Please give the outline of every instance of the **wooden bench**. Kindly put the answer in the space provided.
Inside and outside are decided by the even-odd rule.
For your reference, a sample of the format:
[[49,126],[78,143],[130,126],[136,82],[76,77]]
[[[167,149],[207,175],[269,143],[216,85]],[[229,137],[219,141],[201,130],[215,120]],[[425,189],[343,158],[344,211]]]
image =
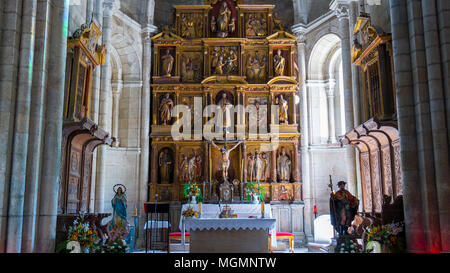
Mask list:
[[[174,233],[169,233],[169,248],[168,252],[170,253],[170,249],[171,241],[174,240],[182,240],[182,232],[172,232]],[[189,239],[190,241],[190,233],[187,233],[186,231],[185,235],[185,239]]]
[[[292,253],[294,253],[294,236],[292,233],[284,232],[277,232],[276,235],[276,239],[288,239],[289,241],[289,251]],[[270,252],[274,252],[273,251],[271,244],[271,233],[269,233],[269,248]]]

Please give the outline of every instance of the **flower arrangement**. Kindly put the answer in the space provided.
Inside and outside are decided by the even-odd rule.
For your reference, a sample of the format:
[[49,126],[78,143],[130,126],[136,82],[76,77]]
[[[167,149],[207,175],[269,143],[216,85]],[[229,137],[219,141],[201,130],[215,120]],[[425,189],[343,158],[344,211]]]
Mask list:
[[335,250],[336,253],[362,253],[362,246],[359,244],[358,243],[356,239],[344,238],[340,240],[338,240]]
[[265,196],[265,191],[264,187],[258,184],[255,184],[255,182],[248,182],[246,185],[247,190],[247,194],[246,196],[247,200],[251,200],[252,196],[256,195],[257,196],[258,196],[260,200],[263,200]]
[[125,240],[123,233],[116,227],[118,226],[114,226],[108,234],[109,236],[105,243],[102,247],[102,252],[105,253],[126,253],[129,248]]
[[182,212],[182,216],[187,217],[198,217],[199,215],[197,211],[194,211],[192,207],[190,205],[187,209]]
[[402,247],[402,243],[400,242],[400,238],[399,234],[403,232],[404,228],[404,222],[399,222],[395,223],[384,225],[373,226],[366,228],[367,240],[368,241],[367,248],[369,252],[373,251],[373,242],[379,242],[383,246],[387,247],[391,250],[401,251]]
[[100,250],[102,242],[101,238],[99,237],[95,228],[91,227],[85,219],[83,215],[77,216],[77,218],[69,228],[68,233],[68,239],[60,244],[57,248],[57,252],[66,252],[68,251],[67,247],[70,242],[77,242],[83,251],[84,252],[97,252]]
[[193,184],[185,184],[184,189],[184,193],[185,197],[198,196],[202,195],[201,194],[200,188],[197,185]]

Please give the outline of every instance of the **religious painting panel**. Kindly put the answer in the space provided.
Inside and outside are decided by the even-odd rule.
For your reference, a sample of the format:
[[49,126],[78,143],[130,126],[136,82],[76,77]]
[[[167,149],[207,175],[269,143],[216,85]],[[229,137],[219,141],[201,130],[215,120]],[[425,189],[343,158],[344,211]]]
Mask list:
[[252,84],[263,83],[267,83],[268,71],[268,56],[266,48],[259,48],[255,49],[246,49],[246,59],[244,60],[245,64],[245,73],[247,82]]
[[271,184],[272,190],[272,201],[282,201],[289,202],[294,200],[294,184],[288,183],[278,183],[276,184]]
[[213,46],[209,47],[209,75],[219,76],[226,75],[240,75],[240,60],[239,58],[240,54],[240,50],[238,45],[233,46]]
[[172,149],[168,147],[161,148],[158,154],[158,183],[161,184],[173,184],[175,159],[174,153]]
[[210,37],[224,38],[237,37],[238,35],[238,13],[236,9],[237,5],[236,1],[232,0],[221,0],[212,4],[212,8],[210,12]]

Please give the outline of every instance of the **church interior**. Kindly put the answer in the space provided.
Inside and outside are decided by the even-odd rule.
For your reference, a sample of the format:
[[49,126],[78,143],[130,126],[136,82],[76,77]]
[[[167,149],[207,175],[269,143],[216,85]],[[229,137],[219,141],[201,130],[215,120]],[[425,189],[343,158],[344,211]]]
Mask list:
[[448,253],[450,249],[450,20],[450,0],[62,0],[1,0],[0,9],[0,253],[156,253]]

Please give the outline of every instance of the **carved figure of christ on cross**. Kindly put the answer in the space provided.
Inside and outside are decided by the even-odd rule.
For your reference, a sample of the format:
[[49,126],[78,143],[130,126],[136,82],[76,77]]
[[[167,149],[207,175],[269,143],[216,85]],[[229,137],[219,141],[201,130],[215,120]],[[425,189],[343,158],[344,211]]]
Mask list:
[[230,149],[226,149],[226,143],[225,141],[224,148],[220,148],[217,144],[213,143],[215,142],[213,141],[210,142],[221,152],[222,162],[222,173],[224,181],[226,181],[228,177],[228,171],[230,164],[230,159],[229,155],[231,151],[238,147],[242,142],[243,141],[241,141],[235,145],[235,146]]

